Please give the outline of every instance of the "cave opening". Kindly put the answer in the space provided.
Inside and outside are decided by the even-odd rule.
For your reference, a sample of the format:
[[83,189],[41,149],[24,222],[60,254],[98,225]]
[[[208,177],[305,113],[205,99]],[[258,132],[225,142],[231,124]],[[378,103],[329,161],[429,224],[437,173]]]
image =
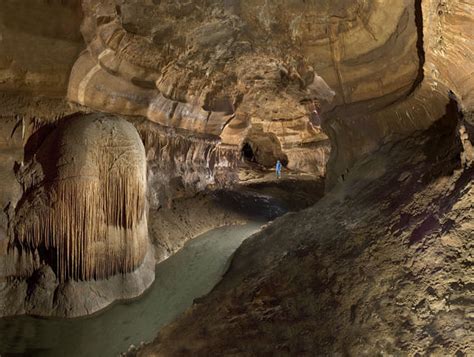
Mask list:
[[247,142],[245,142],[241,150],[242,158],[246,161],[250,162],[255,163],[256,161],[254,150],[253,150],[251,145]]

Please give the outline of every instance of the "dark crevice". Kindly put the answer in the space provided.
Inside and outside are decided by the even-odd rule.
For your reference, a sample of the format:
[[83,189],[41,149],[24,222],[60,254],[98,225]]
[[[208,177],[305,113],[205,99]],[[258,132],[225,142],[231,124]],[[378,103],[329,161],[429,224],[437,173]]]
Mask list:
[[423,82],[424,78],[425,53],[424,48],[424,40],[423,21],[422,0],[415,0],[415,22],[417,30],[417,41],[416,45],[419,59],[419,65],[418,74],[415,80],[409,93],[410,94]]
[[252,162],[256,162],[256,160],[254,152],[250,144],[249,143],[245,143],[242,148],[242,157],[247,161]]

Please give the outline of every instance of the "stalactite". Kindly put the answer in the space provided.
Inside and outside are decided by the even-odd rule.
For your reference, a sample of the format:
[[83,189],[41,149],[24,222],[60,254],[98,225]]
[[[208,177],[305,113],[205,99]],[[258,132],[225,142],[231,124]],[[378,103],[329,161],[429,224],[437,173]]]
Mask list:
[[149,150],[154,150],[155,158],[170,163],[175,167],[183,164],[187,167],[193,167],[206,168],[212,177],[216,167],[223,168],[234,169],[238,164],[240,160],[240,152],[237,147],[222,145],[219,138],[203,137],[197,137],[183,134],[173,131],[162,129],[157,129],[157,125],[150,124],[138,128],[146,149]]

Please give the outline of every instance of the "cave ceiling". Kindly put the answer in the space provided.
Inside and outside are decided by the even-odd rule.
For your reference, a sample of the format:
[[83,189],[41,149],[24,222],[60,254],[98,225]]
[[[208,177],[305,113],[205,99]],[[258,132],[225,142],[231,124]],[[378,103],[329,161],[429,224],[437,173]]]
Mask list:
[[[0,90],[6,93],[20,92],[51,97],[62,97],[89,109],[118,114],[144,117],[161,126],[175,128],[191,135],[217,139],[225,146],[240,147],[249,141],[259,153],[261,164],[270,165],[277,158],[286,158],[291,168],[324,173],[325,162],[307,161],[307,149],[316,149],[331,138],[333,154],[328,166],[329,181],[333,181],[359,158],[376,149],[382,142],[425,128],[444,114],[448,90],[454,91],[463,110],[469,111],[472,105],[472,27],[470,23],[473,5],[469,1],[419,0],[296,1],[262,0],[153,1],[149,0],[53,1],[31,0],[20,4],[11,0],[4,0],[0,14],[1,45],[0,60]],[[323,129],[310,123],[309,116],[314,102],[320,104],[324,120]]]

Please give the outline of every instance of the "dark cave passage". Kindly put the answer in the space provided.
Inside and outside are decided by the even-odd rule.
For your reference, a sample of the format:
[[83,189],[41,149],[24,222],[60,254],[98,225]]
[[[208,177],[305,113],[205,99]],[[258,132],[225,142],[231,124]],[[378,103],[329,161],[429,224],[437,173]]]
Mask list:
[[256,162],[255,154],[251,146],[247,141],[243,146],[241,150],[242,158],[246,161],[254,163]]

